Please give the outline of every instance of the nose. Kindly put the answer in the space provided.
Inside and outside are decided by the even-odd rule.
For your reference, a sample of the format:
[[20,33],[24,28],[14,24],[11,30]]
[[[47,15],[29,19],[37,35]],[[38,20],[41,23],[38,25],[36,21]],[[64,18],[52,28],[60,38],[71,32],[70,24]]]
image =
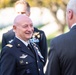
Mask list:
[[34,27],[29,26],[28,29],[30,31],[34,31]]

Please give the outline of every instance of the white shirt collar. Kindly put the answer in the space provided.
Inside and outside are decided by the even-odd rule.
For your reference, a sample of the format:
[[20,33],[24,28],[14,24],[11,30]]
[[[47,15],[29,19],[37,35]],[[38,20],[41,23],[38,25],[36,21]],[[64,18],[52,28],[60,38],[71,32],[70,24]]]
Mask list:
[[26,45],[26,46],[30,43],[29,40],[25,42],[25,41],[21,39],[16,36],[17,40],[18,39]]
[[71,27],[71,28],[75,26],[76,24],[75,22]]

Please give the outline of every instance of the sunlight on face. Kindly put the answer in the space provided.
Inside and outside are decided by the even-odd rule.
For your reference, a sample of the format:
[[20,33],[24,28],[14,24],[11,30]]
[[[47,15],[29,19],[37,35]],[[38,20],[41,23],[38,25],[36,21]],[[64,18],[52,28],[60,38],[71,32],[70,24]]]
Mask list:
[[15,10],[16,14],[27,14],[25,15],[29,16],[29,12],[27,10],[27,6],[23,4],[18,4],[15,6]]
[[[25,40],[23,41],[27,41],[32,37],[34,29],[33,26],[33,24],[30,18],[28,17],[21,17],[16,20],[17,21],[17,25],[15,25],[15,29],[14,29],[17,37],[20,37],[18,38]],[[22,16],[27,16],[25,15],[24,15]]]

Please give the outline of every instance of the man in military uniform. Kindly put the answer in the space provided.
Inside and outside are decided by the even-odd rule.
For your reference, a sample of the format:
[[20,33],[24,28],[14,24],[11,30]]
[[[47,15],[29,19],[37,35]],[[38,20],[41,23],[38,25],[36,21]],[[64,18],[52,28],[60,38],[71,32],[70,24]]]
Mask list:
[[[33,41],[35,43],[40,47],[40,51],[44,58],[46,64],[47,54],[47,43],[45,33],[41,30],[36,29],[38,28],[34,28],[34,34],[32,38],[30,39],[32,43]],[[15,10],[17,13],[18,14],[27,14],[25,15],[30,16],[30,6],[27,2],[20,0],[22,1],[17,1],[15,4]],[[7,44],[12,42],[13,40],[15,35],[12,29],[10,30],[6,33],[3,34],[2,41],[2,48]]]
[[39,49],[35,43],[30,42],[30,38],[32,37],[33,33],[34,30],[32,21],[31,20],[28,16],[21,14],[22,15],[18,15],[14,20],[14,22],[13,29],[15,33],[15,37],[13,41],[9,44],[8,44],[2,49],[1,54],[1,62],[0,60],[1,66],[1,75],[44,75],[43,70],[44,63],[44,59],[40,52],[39,53]]

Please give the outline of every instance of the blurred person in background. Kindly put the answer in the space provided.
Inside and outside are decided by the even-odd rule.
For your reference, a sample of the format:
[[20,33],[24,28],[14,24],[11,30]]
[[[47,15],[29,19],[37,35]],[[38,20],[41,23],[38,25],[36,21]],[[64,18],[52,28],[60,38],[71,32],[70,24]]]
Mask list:
[[[40,47],[40,51],[44,58],[46,64],[47,54],[47,42],[45,34],[42,30],[38,30],[38,29],[34,27],[34,32],[33,36],[30,40],[30,41],[35,43]],[[25,15],[30,16],[30,6],[28,2],[27,4],[27,2],[23,0],[20,0],[16,2],[14,8],[15,8],[15,12],[18,14],[16,15],[21,14],[27,14]],[[12,42],[15,36],[15,34],[12,28],[11,30],[10,30],[6,33],[3,34],[2,41],[2,48],[7,44]]]
[[76,0],[69,0],[69,3],[67,5],[66,15],[66,19],[68,26],[70,29],[70,31],[55,38],[51,41],[50,52],[49,60],[47,68],[46,75],[76,75]]

